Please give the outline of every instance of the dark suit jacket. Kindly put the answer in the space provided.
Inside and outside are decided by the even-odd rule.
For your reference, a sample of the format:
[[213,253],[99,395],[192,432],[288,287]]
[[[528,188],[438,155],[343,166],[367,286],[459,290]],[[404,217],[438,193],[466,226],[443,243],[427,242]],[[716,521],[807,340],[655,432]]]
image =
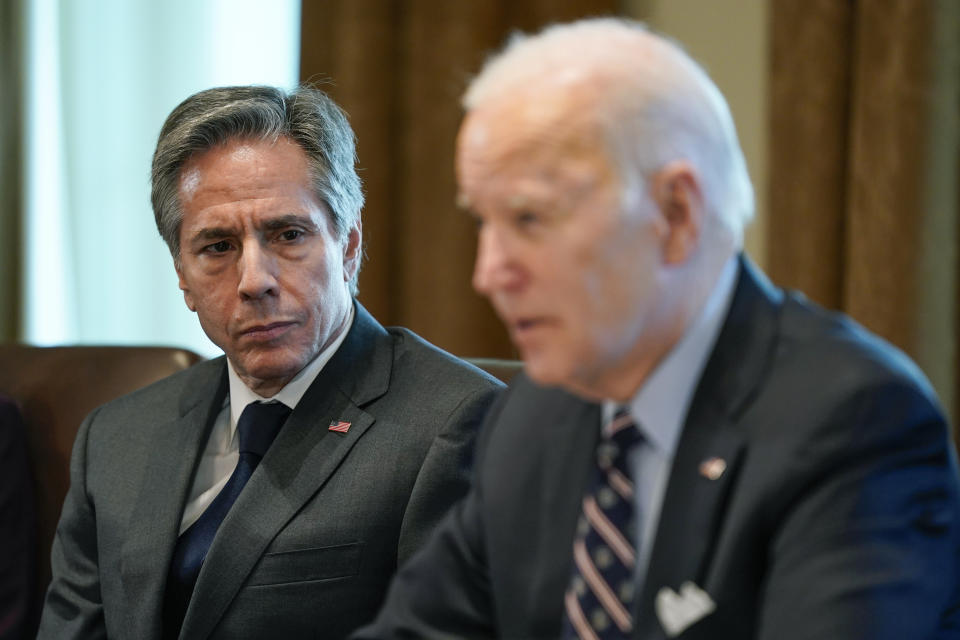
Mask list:
[[[346,339],[298,404],[221,526],[205,560],[181,632],[181,638],[339,638],[374,616],[397,565],[419,547],[451,504],[466,492],[475,432],[500,383],[402,329],[385,330],[358,303],[355,321]],[[228,390],[224,358],[205,362],[97,409],[86,419],[78,433],[71,464],[71,483],[52,550],[53,577],[41,621],[40,637],[53,639],[106,637],[147,640],[159,637],[165,582],[185,502],[200,455]],[[350,422],[348,433],[328,431],[331,421]]]
[[[960,637],[957,625],[960,504],[956,459],[942,415],[920,372],[901,354],[841,316],[824,313],[798,297],[778,291],[744,261],[731,308],[697,388],[672,467],[642,597],[638,604],[636,638],[664,638],[654,603],[662,588],[678,591],[687,580],[702,588],[716,604],[715,609],[677,636],[686,639],[908,639]],[[560,391],[541,389],[520,378],[496,405],[482,431],[473,487],[420,554],[398,573],[378,622],[357,634],[359,638],[445,637],[558,638],[563,594],[571,575],[574,531],[599,429],[599,408]],[[699,472],[701,462],[713,456],[727,461],[726,471],[714,481]]]
[[30,475],[25,435],[25,426],[19,410],[11,399],[0,396],[0,640],[20,640],[36,623],[36,610],[31,612],[36,572],[36,526],[32,479]]

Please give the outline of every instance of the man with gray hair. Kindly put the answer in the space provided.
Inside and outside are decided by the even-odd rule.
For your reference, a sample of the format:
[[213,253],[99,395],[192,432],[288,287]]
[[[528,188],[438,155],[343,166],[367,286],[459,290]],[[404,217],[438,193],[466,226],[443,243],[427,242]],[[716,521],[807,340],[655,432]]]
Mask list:
[[97,409],[80,427],[71,462],[71,482],[52,550],[53,577],[41,620],[40,638],[339,638],[373,618],[396,567],[418,548],[449,506],[466,492],[475,429],[501,383],[403,329],[384,329],[354,298],[362,254],[360,182],[355,170],[354,136],[344,113],[321,91],[303,87],[289,94],[271,87],[226,87],[199,92],[176,107],[162,128],[153,160],[152,201],[158,229],[170,249],[187,306],[196,313],[206,334],[225,354]]
[[903,354],[839,314],[830,313],[772,285],[742,253],[742,232],[753,211],[751,189],[728,107],[709,77],[676,45],[627,20],[596,19],[548,28],[536,37],[515,39],[486,65],[467,91],[456,156],[461,205],[479,222],[479,242],[473,285],[491,300],[523,357],[526,369],[491,412],[481,434],[472,488],[423,549],[398,573],[379,619],[356,637],[794,639],[959,638],[960,495],[956,459],[942,412],[922,373]]

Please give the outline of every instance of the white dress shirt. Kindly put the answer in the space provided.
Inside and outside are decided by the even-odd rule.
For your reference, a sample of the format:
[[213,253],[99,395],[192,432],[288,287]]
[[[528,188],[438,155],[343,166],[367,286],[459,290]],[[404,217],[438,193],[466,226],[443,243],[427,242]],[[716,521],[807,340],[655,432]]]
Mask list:
[[277,401],[293,409],[325,365],[344,341],[354,321],[354,310],[351,304],[350,314],[344,329],[336,339],[310,362],[272,398],[265,398],[255,393],[246,386],[235,372],[233,365],[228,359],[228,372],[229,392],[221,410],[216,418],[197,469],[180,525],[181,534],[200,517],[230,478],[239,459],[236,425],[243,410],[251,402]]
[[[635,507],[642,526],[638,527],[636,539],[638,594],[642,589],[675,450],[693,395],[709,356],[713,349],[731,302],[738,272],[737,258],[733,256],[725,265],[702,310],[675,346],[671,349],[631,400],[628,407],[631,416],[646,439],[632,451],[629,459],[636,488]],[[603,402],[602,423],[611,420],[619,405],[610,400]]]

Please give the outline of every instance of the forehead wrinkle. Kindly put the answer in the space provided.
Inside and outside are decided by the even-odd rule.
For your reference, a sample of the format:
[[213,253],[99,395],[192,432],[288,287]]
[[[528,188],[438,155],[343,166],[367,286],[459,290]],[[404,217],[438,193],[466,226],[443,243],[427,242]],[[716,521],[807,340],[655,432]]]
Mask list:
[[276,230],[297,224],[305,226],[315,230],[317,226],[311,215],[289,213],[269,217],[259,222],[257,225],[266,230]]
[[[278,168],[274,162],[257,154],[258,148],[280,149],[284,147],[292,147],[301,153],[296,154],[296,172],[302,176],[294,181],[298,187],[312,185],[312,173],[305,155],[296,143],[283,136],[273,142],[266,140],[241,138],[230,139],[192,154],[186,158],[180,170],[178,186],[181,197],[186,200],[191,199],[201,189],[215,193],[235,191],[239,184],[252,193],[265,189],[270,191],[272,184],[262,184],[277,176]],[[238,176],[237,180],[223,181],[219,174],[228,170]],[[291,175],[284,170],[280,176],[285,182]]]
[[502,136],[506,141],[503,159],[508,159],[513,154],[520,154],[525,156],[546,155],[549,159],[558,160],[592,153],[603,147],[602,132],[593,109],[588,106],[594,99],[588,82],[582,81],[573,86],[567,86],[546,92],[529,90],[509,100],[502,100],[490,105],[490,119],[502,134],[504,128],[509,128],[510,136]]
[[[603,146],[590,135],[578,135],[554,130],[537,132],[516,144],[511,143],[498,157],[491,158],[489,164],[502,171],[514,187],[522,190],[526,193],[540,197],[549,196],[552,189],[560,185],[577,190],[589,189],[602,182],[610,174],[611,162]],[[519,165],[525,173],[511,177],[512,170]]]
[[585,107],[596,97],[589,89],[597,84],[596,78],[566,78],[561,88],[547,92],[524,90],[505,99],[489,100],[468,112],[462,137],[461,170],[465,171],[458,204],[477,207],[476,197],[511,210],[545,206],[555,210],[561,201],[578,200],[616,179],[614,164],[594,110]]

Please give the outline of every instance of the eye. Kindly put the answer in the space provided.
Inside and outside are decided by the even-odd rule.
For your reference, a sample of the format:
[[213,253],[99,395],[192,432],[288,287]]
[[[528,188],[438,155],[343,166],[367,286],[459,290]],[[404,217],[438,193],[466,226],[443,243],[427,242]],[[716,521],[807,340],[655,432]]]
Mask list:
[[295,229],[288,229],[283,231],[279,234],[279,238],[283,241],[288,242],[293,242],[301,238],[304,234],[303,230]]
[[514,222],[518,227],[527,228],[539,222],[540,218],[537,214],[529,210],[522,210],[515,213],[514,218]]
[[215,243],[208,245],[203,248],[203,252],[213,254],[221,254],[226,252],[230,250],[231,246],[229,242],[225,240],[222,240]]

